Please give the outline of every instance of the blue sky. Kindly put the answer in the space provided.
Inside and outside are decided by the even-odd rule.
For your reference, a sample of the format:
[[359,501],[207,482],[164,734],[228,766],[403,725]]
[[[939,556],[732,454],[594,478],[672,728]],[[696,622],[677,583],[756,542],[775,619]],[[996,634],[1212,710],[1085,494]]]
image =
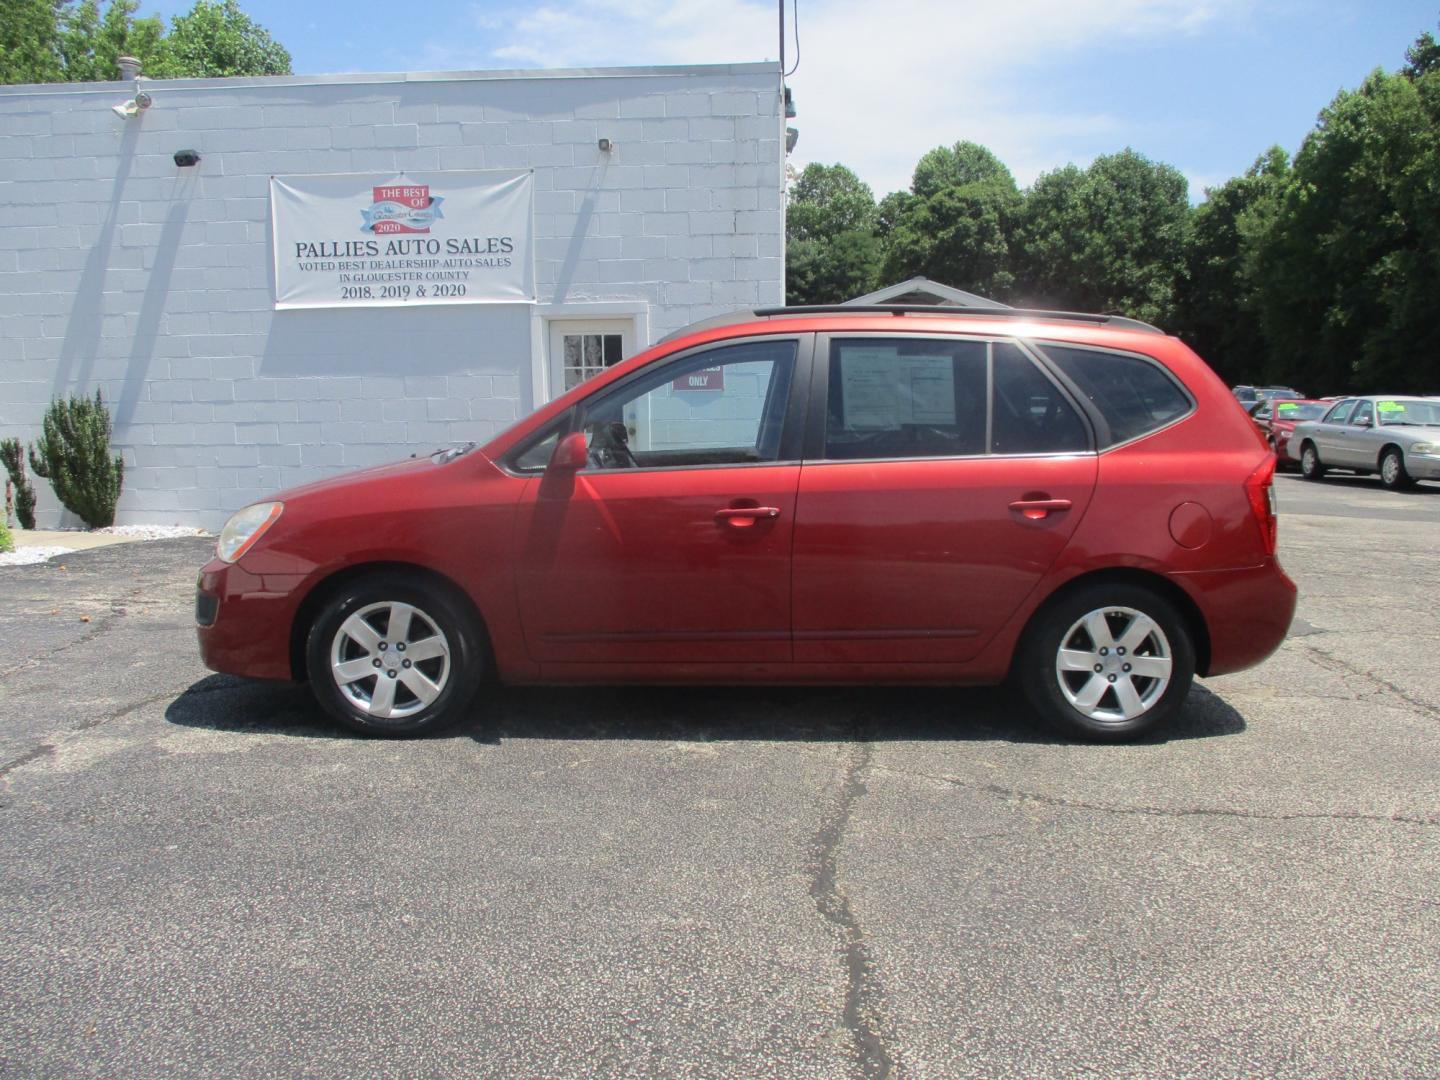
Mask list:
[[[799,0],[800,64],[790,81],[799,107],[796,164],[843,162],[882,195],[906,186],[915,161],[933,146],[968,139],[988,145],[1026,185],[1041,172],[1128,146],[1184,171],[1198,200],[1204,187],[1240,173],[1272,143],[1293,152],[1337,90],[1356,87],[1372,68],[1399,68],[1409,43],[1440,20],[1440,0],[1125,0]],[[717,63],[776,59],[778,7],[767,0],[437,0],[407,6],[373,0],[241,0],[242,7],[290,50],[298,73]],[[193,0],[144,0],[140,13],[172,16],[189,8]]]

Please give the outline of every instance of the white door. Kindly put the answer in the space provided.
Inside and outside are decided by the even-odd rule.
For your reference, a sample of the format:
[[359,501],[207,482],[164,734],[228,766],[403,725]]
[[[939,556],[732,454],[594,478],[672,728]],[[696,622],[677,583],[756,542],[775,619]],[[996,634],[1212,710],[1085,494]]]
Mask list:
[[633,319],[628,318],[578,320],[554,319],[549,321],[549,359],[550,399],[555,398],[582,382],[632,354],[635,348]]

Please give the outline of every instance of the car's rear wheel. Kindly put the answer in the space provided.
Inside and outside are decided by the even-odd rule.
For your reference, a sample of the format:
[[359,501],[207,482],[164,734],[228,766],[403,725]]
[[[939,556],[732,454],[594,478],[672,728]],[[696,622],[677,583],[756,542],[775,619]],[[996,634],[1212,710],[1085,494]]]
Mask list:
[[1078,589],[1042,610],[1028,632],[1016,672],[1022,690],[1041,717],[1069,733],[1096,740],[1119,741],[1134,738],[1167,719],[1184,702],[1194,677],[1195,655],[1190,630],[1174,606],[1153,590],[1126,583],[1098,583]]
[[1317,450],[1312,443],[1306,442],[1302,447],[1300,463],[1302,477],[1307,480],[1317,481],[1323,478],[1326,470],[1319,458]]
[[329,598],[313,624],[307,640],[308,675],[317,701],[332,717],[351,729],[367,734],[392,736],[415,735],[445,727],[461,717],[474,696],[481,677],[483,652],[474,621],[456,600],[439,588],[401,575],[385,574],[355,580],[341,587]]
[[1405,466],[1402,453],[1397,447],[1387,447],[1380,458],[1380,475],[1383,485],[1392,490],[1402,490],[1411,487],[1414,483]]

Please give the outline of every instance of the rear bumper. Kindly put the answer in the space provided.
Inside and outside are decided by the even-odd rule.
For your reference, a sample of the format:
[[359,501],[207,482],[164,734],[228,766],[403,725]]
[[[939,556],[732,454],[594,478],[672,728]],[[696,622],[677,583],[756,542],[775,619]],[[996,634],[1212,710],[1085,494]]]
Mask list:
[[1298,595],[1297,587],[1283,571],[1276,559],[1270,558],[1262,565],[1248,569],[1174,574],[1173,578],[1195,601],[1205,618],[1210,639],[1210,663],[1202,674],[1209,676],[1228,674],[1257,665],[1270,656],[1285,639],[1294,616]]

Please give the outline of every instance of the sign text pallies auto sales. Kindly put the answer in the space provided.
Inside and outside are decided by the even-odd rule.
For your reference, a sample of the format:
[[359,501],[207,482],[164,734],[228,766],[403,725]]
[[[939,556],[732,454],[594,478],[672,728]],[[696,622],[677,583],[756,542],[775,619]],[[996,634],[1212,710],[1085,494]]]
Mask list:
[[530,172],[488,173],[433,173],[420,178],[377,179],[359,174],[271,178],[277,308],[372,306],[493,302],[533,302],[532,179]]

